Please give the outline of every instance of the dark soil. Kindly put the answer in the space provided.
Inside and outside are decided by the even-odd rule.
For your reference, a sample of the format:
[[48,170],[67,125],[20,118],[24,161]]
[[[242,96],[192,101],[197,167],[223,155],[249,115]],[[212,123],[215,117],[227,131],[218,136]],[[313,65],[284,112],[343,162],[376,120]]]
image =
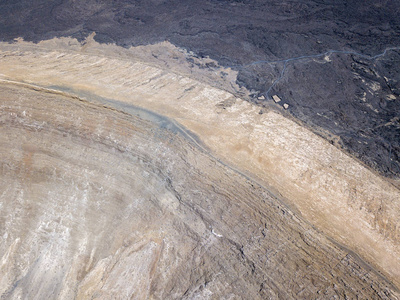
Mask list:
[[254,91],[254,96],[265,95],[268,102],[274,93],[283,99],[282,104],[287,103],[292,114],[318,131],[322,129],[339,136],[343,147],[367,164],[387,176],[400,176],[400,20],[400,1],[368,0],[317,0],[309,1],[247,0],[239,1],[207,0],[163,1],[159,0],[133,1],[117,0],[113,1],[97,0],[74,1],[70,0],[2,0],[0,4],[0,40],[9,41],[21,36],[26,40],[37,41],[57,36],[71,36],[82,40],[95,30],[97,42],[114,42],[122,46],[149,44],[167,40],[178,46],[192,51],[200,57],[207,56],[217,60],[221,65],[230,66],[239,70],[238,83]]

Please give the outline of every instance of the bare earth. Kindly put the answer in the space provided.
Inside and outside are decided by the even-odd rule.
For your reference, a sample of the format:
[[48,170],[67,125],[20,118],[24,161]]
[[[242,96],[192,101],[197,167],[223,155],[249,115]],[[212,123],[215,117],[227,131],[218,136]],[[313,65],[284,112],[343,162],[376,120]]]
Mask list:
[[[289,117],[278,108],[261,109],[227,92],[236,73],[226,70],[227,79],[211,86],[199,70],[190,70],[177,59],[153,60],[151,55],[159,46],[170,49],[171,57],[188,54],[166,44],[127,49],[97,44],[89,39],[84,46],[71,39],[60,39],[35,44],[24,42],[0,45],[1,113],[1,185],[0,240],[0,292],[3,298],[108,298],[222,298],[327,298],[332,297],[395,298],[400,282],[400,189]],[[168,118],[141,111],[137,106]]]

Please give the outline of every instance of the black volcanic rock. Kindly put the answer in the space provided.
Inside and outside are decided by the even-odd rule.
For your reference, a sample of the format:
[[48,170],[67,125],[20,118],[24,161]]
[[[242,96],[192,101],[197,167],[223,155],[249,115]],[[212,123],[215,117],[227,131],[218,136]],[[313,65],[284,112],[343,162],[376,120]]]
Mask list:
[[238,82],[256,93],[266,95],[268,102],[272,95],[277,94],[287,103],[292,114],[318,131],[322,129],[340,137],[342,146],[370,166],[389,176],[400,174],[400,143],[399,135],[400,99],[400,18],[400,1],[306,1],[215,1],[176,1],[101,1],[97,0],[79,1],[56,0],[12,1],[7,0],[0,3],[0,40],[10,41],[17,37],[37,41],[57,36],[70,36],[82,39],[95,30],[97,41],[125,46],[149,44],[168,40],[178,46],[192,51],[200,57],[209,56],[225,66],[230,66],[239,71]]

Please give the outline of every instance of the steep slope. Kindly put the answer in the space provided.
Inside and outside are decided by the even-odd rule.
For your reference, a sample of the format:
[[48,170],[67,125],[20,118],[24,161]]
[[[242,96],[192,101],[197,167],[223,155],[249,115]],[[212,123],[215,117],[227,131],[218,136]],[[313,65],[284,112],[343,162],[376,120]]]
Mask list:
[[0,249],[0,289],[2,299],[125,299],[129,298],[182,299],[253,299],[341,298],[392,299],[396,297],[395,290],[374,271],[361,262],[355,254],[339,247],[293,213],[265,189],[217,161],[197,145],[188,135],[169,120],[130,105],[125,105],[125,113],[98,103],[93,103],[55,91],[4,83],[0,85],[1,104],[0,129],[1,178]]

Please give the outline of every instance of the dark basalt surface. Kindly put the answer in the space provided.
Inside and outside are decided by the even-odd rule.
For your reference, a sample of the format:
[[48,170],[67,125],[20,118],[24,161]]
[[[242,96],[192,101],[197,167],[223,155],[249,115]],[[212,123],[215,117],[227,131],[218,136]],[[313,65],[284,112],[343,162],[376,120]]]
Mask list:
[[70,36],[82,39],[95,30],[98,42],[114,42],[122,46],[150,44],[166,40],[192,51],[200,57],[207,56],[217,60],[221,65],[229,66],[239,71],[238,82],[254,92],[254,101],[260,102],[256,96],[265,95],[268,102],[275,93],[282,99],[281,104],[287,103],[292,114],[318,131],[322,130],[341,137],[341,146],[384,175],[399,177],[400,171],[400,51],[400,1],[354,1],[349,0],[329,1],[275,1],[219,1],[215,0],[157,1],[109,1],[91,0],[83,1],[53,0],[5,0],[0,2],[0,40],[9,41],[21,36],[26,40],[37,41],[57,36]]

